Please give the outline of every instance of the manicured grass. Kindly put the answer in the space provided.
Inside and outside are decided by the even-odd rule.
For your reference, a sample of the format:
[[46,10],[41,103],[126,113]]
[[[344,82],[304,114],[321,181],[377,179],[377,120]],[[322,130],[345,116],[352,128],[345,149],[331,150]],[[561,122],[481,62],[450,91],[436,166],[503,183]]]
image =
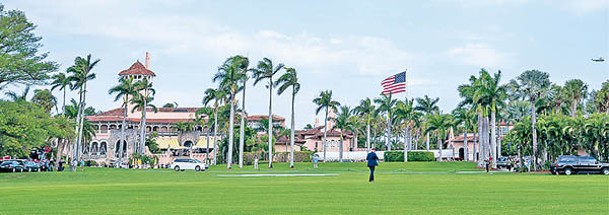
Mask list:
[[[192,171],[176,172],[169,170],[136,170],[88,168],[83,172],[15,173],[0,173],[0,214],[520,214],[609,214],[609,177],[602,175],[581,175],[563,176],[532,174],[487,174],[475,169],[472,163],[459,162],[443,163],[383,163],[378,167],[377,182],[367,183],[367,169],[363,163],[320,163],[320,169],[312,169],[311,163],[298,163],[295,169],[289,169],[285,163],[278,163],[270,171],[263,163],[261,171],[255,170],[250,166],[243,169],[226,170],[224,166],[211,167],[208,172],[198,173]],[[339,174],[335,176],[311,177],[228,177],[235,174],[272,174],[305,173],[309,174],[326,173]]]

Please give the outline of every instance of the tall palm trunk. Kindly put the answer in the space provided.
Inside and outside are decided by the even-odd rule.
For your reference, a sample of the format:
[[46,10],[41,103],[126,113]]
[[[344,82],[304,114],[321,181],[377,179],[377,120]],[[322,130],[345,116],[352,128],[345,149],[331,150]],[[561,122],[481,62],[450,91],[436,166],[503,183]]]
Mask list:
[[328,111],[328,107],[326,107],[325,119],[324,122],[324,129],[323,146],[323,154],[324,162],[326,162],[326,158],[327,140],[327,129]]
[[125,99],[124,103],[123,116],[121,130],[121,138],[118,151],[120,153],[115,157],[119,158],[119,163],[122,163],[123,153],[124,144],[126,143],[126,137],[125,132],[126,126],[126,122],[128,107],[128,96],[126,96]]
[[[473,136],[473,159],[471,159],[475,162],[479,161],[478,160],[478,156],[476,155],[480,154],[476,151],[478,150],[477,148],[477,144],[479,145],[476,133],[474,131]],[[478,147],[479,149],[479,146]]]
[[[235,93],[231,91],[230,106],[229,126],[229,131],[228,150],[226,158],[227,162],[227,169],[231,169],[233,152],[233,145],[234,137],[233,139],[234,117],[234,101]],[[233,91],[235,90],[230,90]]]
[[578,100],[574,99],[572,102],[571,109],[571,116],[574,117],[576,116],[577,103],[576,101]]
[[66,100],[66,89],[64,86],[63,95],[63,99],[62,114],[66,115],[65,114],[65,110],[66,104],[65,106]]
[[532,126],[532,131],[533,141],[532,139],[533,145],[533,167],[534,171],[537,171],[537,154],[538,148],[537,150],[538,145],[537,141],[536,122],[535,103],[533,99],[531,102],[531,106]]
[[272,130],[272,85],[273,87],[272,75],[269,79],[269,108],[268,127],[269,125],[268,134],[268,145],[269,149],[268,151],[269,159],[269,168],[272,168],[273,156]]
[[243,159],[244,147],[245,135],[244,131],[245,127],[245,118],[246,116],[245,111],[246,83],[244,83],[243,87],[242,98],[242,102],[240,126],[240,130],[239,149],[239,168],[243,168]]
[[295,112],[295,103],[294,105],[295,95],[293,91],[292,95],[291,110],[291,124],[290,143],[290,168],[294,168],[294,145],[295,127],[295,116],[294,118]]
[[86,81],[83,85],[82,96],[82,101],[80,106],[81,110],[81,115],[79,125],[78,141],[77,148],[78,149],[76,152],[77,156],[76,160],[80,158],[81,149],[83,146],[83,132],[85,116],[84,115],[84,110],[86,106],[85,102],[86,100],[86,85],[87,87]]
[[483,163],[485,159],[484,154],[485,154],[484,151],[484,132],[483,127],[484,123],[481,110],[480,112],[479,110],[477,114],[478,116],[478,158],[479,156],[478,162],[478,166],[482,167],[483,165],[484,167],[484,163]]
[[340,136],[339,153],[339,162],[343,163],[343,149],[344,147],[343,132],[341,128],[340,132]]
[[497,141],[496,126],[496,114],[494,110],[492,110],[491,113],[491,157],[493,158],[492,163],[492,168],[496,168],[497,152],[497,144],[496,139]]
[[391,151],[391,123],[390,110],[388,110],[387,113],[387,137],[386,142],[387,150],[390,151]]
[[442,161],[443,154],[442,153],[442,136],[439,131],[438,134],[439,132],[438,137],[437,144],[439,151],[439,156],[438,161]]
[[370,132],[370,123],[368,120],[367,125],[367,133],[366,146],[368,151],[370,151],[371,146],[370,143],[370,137],[371,139]]
[[[464,160],[467,161],[469,160],[468,141],[468,133],[467,129],[465,129],[464,134]],[[467,123],[465,126],[467,127]]]
[[410,146],[411,140],[411,134],[410,130],[407,125],[405,130],[405,134],[406,138],[404,148],[404,162],[407,162],[408,160],[408,151]]
[[210,130],[208,126],[206,134],[206,160],[205,164],[209,166],[210,162],[209,156],[209,152],[210,136]]
[[214,143],[213,150],[213,165],[217,165],[217,129],[218,119],[217,115],[218,109],[217,101],[214,108],[214,134],[213,139]]
[[430,135],[428,131],[426,134],[426,149],[428,152],[430,148],[429,143],[430,139]]
[[145,141],[146,121],[147,99],[148,89],[144,89],[144,95],[142,111],[140,138],[139,144],[137,148],[136,153],[143,155],[144,153]]

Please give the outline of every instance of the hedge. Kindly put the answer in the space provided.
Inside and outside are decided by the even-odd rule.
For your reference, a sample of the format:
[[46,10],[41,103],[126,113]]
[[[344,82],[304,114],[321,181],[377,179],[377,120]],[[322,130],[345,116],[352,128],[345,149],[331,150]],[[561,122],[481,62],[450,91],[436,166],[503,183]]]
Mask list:
[[[435,158],[433,152],[419,151],[409,151],[408,154],[408,161],[435,161]],[[384,154],[385,162],[403,162],[404,160],[404,152],[402,151],[386,151]]]
[[[294,161],[297,162],[309,162],[311,161],[311,157],[313,153],[314,152],[308,151],[294,151]],[[277,162],[289,162],[289,152],[279,152],[274,155],[274,161]]]

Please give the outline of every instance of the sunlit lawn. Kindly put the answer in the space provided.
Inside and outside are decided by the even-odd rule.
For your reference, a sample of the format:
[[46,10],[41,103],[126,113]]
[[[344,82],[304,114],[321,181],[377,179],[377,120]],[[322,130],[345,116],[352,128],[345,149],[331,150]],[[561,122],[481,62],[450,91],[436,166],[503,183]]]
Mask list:
[[[381,163],[378,169],[377,180],[373,183],[367,183],[367,169],[363,163],[321,163],[319,169],[312,169],[310,163],[298,163],[295,169],[289,169],[285,163],[277,163],[271,171],[262,163],[259,171],[248,166],[243,169],[226,170],[224,166],[213,167],[205,173],[197,173],[192,171],[178,172],[167,170],[136,170],[87,168],[84,172],[14,173],[0,173],[0,214],[609,214],[609,177],[602,175],[579,175],[565,176],[503,173],[487,174],[475,169],[472,163],[455,162],[451,163],[405,163]],[[240,177],[241,175],[262,174],[331,174],[330,176],[254,177]]]

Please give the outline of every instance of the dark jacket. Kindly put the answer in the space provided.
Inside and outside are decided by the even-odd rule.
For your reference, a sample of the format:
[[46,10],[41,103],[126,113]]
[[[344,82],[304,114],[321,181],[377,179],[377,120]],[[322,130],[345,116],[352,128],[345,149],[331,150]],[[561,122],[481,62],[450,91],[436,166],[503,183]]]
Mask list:
[[378,166],[378,162],[377,162],[379,158],[378,157],[375,152],[370,152],[369,154],[368,152],[367,158],[368,164],[366,165],[371,166]]

